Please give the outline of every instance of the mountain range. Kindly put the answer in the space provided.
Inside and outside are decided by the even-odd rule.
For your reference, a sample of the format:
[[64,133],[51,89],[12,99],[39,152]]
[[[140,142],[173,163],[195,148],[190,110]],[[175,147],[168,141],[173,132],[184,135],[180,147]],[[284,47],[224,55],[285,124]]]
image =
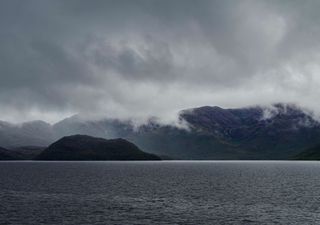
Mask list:
[[133,143],[145,151],[159,155],[165,155],[175,159],[290,159],[304,150],[320,143],[320,124],[310,112],[292,104],[282,104],[278,103],[268,107],[259,106],[231,109],[225,109],[215,106],[207,106],[184,110],[179,113],[179,122],[186,126],[164,125],[154,120],[137,127],[130,120],[124,121],[113,119],[85,120],[76,115],[52,125],[42,121],[34,121],[17,125],[4,122],[0,122],[0,146],[8,148],[15,148],[19,146],[46,146],[64,136],[78,134],[89,135],[104,138],[124,138]]

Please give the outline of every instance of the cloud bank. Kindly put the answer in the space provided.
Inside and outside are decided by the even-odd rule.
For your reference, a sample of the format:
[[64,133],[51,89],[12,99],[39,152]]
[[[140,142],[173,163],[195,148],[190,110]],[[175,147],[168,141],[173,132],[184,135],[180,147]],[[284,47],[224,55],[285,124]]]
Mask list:
[[241,107],[256,104],[269,104],[275,102],[293,102],[320,113],[320,107],[317,101],[320,94],[320,30],[319,1],[267,1],[202,0],[198,1],[184,0],[123,0],[113,1],[93,0],[89,1],[81,0],[32,0],[28,1],[12,0],[0,1],[0,119],[17,122],[35,119],[41,119],[52,122],[76,113],[90,117],[114,117],[122,119],[132,117],[140,119],[155,115],[167,121],[174,119],[175,113],[182,109],[206,105],[218,105],[222,107]]

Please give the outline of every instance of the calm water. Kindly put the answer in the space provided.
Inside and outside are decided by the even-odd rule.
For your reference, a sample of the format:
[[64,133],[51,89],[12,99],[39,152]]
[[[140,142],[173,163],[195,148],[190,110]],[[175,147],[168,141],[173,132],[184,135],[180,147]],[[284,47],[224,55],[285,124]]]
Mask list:
[[260,162],[256,161],[246,162],[175,162],[170,162],[0,162],[0,224],[34,225],[39,224],[178,224],[320,224],[320,162]]

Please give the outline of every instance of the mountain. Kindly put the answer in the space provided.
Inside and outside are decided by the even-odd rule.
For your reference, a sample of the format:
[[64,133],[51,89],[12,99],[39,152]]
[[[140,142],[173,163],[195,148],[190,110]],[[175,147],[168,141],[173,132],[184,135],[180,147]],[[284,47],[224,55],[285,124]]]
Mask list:
[[29,145],[27,146],[46,146],[51,143],[54,139],[54,132],[51,125],[43,121],[32,121],[20,124],[12,124],[4,121],[0,121],[0,145],[11,148],[12,147]]
[[258,159],[285,159],[298,153],[304,149],[313,145],[319,142],[320,134],[320,126],[319,122],[315,120],[309,112],[305,111],[294,105],[275,104],[271,108],[253,107],[238,109],[224,109],[217,107],[204,107],[198,108],[184,112],[181,115],[185,121],[187,121],[194,130],[211,136],[223,143],[227,145],[231,145],[239,151],[243,151],[244,154],[239,154],[241,160],[244,156],[247,159],[253,158]]
[[73,135],[71,136],[64,137],[52,144],[36,157],[37,160],[161,160],[158,156],[141,151],[137,146],[130,142],[124,139],[118,138],[120,139],[105,140],[107,139],[93,137],[85,135]]
[[261,106],[255,106],[243,108],[226,109],[215,106],[206,106],[192,109],[182,110],[179,115],[179,122],[187,126],[164,125],[153,119],[140,126],[136,126],[130,120],[124,121],[112,119],[86,120],[76,115],[51,125],[38,121],[27,123],[21,126],[4,123],[3,129],[0,122],[0,145],[6,147],[25,145],[34,145],[45,146],[62,137],[77,134],[89,135],[108,139],[123,138],[135,144],[145,151],[159,155],[164,155],[174,159],[290,159],[302,151],[319,143],[320,137],[320,123],[314,119],[313,114],[293,104],[275,104],[267,107]]
[[293,158],[293,159],[298,160],[320,160],[320,146],[319,144],[315,146],[307,149],[298,154],[294,157]]
[[135,127],[130,121],[121,121],[108,119],[102,120],[83,120],[76,116],[68,118],[54,125],[54,130],[59,133],[66,135],[77,133],[109,138],[120,137],[124,138],[138,145],[142,149],[160,155],[166,155],[172,158],[185,159],[287,159],[295,155],[304,149],[313,145],[319,142],[320,134],[320,123],[314,119],[311,113],[294,105],[286,104],[276,104],[269,107],[265,107],[257,106],[245,108],[233,109],[225,109],[218,107],[212,107],[208,106],[180,111],[180,122],[188,124],[188,129],[179,128],[172,125],[163,125],[155,121],[151,121],[139,127]]
[[38,146],[22,146],[18,147],[10,148],[9,151],[13,154],[19,159],[24,160],[31,160],[33,159],[41,153],[46,147]]
[[9,150],[4,148],[0,147],[0,160],[16,160],[20,159],[19,157]]
[[22,147],[11,148],[13,149],[8,149],[1,147],[0,148],[0,160],[31,160],[33,159],[41,153],[44,149],[44,147],[32,146],[20,146]]

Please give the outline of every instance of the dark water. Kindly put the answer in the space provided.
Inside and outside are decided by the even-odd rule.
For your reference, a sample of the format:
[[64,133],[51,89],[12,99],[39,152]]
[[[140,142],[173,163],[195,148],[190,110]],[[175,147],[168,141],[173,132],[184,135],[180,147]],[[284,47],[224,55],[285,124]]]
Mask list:
[[187,224],[320,224],[320,162],[241,162],[236,162],[0,162],[0,224],[34,225],[39,224]]

